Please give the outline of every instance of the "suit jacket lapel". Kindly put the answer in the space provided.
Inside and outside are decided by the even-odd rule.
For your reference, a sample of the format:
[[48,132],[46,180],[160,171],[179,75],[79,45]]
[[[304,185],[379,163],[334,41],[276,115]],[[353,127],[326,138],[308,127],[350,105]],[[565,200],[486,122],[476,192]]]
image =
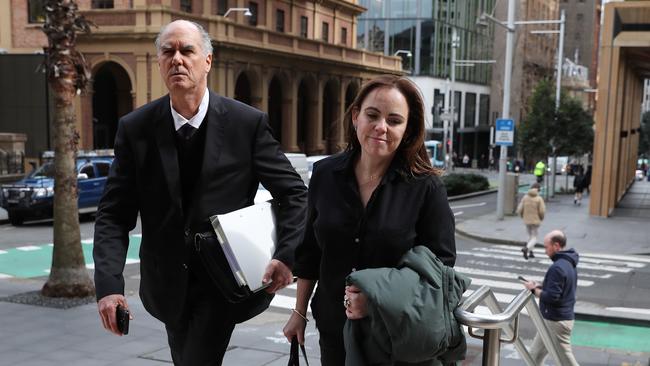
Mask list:
[[173,120],[169,100],[169,95],[161,100],[161,106],[157,121],[155,123],[155,134],[162,165],[167,184],[172,201],[180,209],[182,209],[182,196],[180,184],[180,173],[177,150],[174,139],[174,133]]
[[204,123],[207,123],[205,141],[203,160],[200,174],[193,191],[190,209],[190,213],[186,218],[186,223],[207,220],[207,216],[215,207],[209,207],[215,203],[209,202],[202,197],[208,182],[215,178],[214,177],[224,138],[224,130],[228,123],[227,112],[222,102],[222,97],[210,91],[209,102],[209,106]]

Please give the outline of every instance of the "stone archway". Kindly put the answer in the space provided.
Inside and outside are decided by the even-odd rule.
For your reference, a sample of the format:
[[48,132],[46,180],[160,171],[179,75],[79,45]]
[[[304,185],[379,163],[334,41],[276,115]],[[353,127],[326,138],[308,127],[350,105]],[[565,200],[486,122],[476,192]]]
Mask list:
[[96,70],[93,77],[92,114],[93,149],[98,149],[113,148],[113,146],[119,118],[132,111],[133,109],[132,85],[127,71],[119,64],[111,60],[100,65]]
[[252,105],[252,101],[251,84],[249,78],[243,71],[238,77],[235,86],[235,90],[234,99],[239,101],[248,105]]
[[323,90],[322,109],[322,125],[321,127],[322,137],[325,147],[325,154],[331,154],[337,152],[339,149],[339,129],[341,125],[339,113],[340,105],[339,97],[337,92],[338,84],[336,80],[330,79],[325,85]]
[[274,137],[280,142],[282,142],[282,132],[283,110],[283,97],[284,97],[282,85],[278,77],[274,76],[269,84],[268,91],[268,104],[267,108],[269,119],[269,123]]

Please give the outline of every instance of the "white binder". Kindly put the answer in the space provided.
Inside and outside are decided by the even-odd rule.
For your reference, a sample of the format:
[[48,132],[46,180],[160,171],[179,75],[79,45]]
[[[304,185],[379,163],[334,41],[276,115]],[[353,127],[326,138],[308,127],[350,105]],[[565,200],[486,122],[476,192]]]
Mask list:
[[263,202],[225,214],[211,216],[210,220],[234,277],[240,286],[247,286],[251,291],[255,292],[267,287],[270,283],[262,283],[263,274],[275,251],[276,243],[275,216],[270,202]]

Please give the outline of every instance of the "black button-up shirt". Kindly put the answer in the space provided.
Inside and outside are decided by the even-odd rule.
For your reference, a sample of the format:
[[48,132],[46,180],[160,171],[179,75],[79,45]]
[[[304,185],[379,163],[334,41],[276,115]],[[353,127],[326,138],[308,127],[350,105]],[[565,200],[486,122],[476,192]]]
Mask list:
[[351,152],[345,152],[320,161],[315,165],[308,192],[308,218],[303,241],[297,249],[294,273],[300,278],[318,280],[318,286],[312,304],[312,310],[320,331],[340,333],[346,318],[342,301],[346,276],[353,271],[367,268],[396,267],[399,260],[408,250],[417,245],[427,246],[444,264],[453,266],[456,254],[454,232],[454,217],[448,203],[445,187],[437,176],[430,175],[414,177],[406,173],[396,158],[371,196],[365,208],[361,200],[354,172],[355,155]]

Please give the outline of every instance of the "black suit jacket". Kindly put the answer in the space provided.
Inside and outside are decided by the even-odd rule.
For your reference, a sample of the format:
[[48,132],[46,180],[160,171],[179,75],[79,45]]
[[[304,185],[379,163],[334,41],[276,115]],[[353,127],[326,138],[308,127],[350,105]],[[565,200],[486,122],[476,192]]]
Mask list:
[[[187,291],[190,249],[185,243],[185,237],[192,235],[192,229],[212,215],[224,213],[252,205],[260,181],[270,191],[281,208],[276,212],[278,243],[274,257],[292,268],[295,249],[301,239],[306,213],[306,187],[281,150],[277,141],[272,137],[266,114],[237,101],[210,92],[207,116],[203,123],[207,123],[205,147],[201,171],[194,189],[190,205],[183,216],[182,198],[177,151],[174,139],[175,133],[168,95],[146,105],[121,118],[114,145],[115,157],[97,214],[94,241],[95,281],[98,300],[109,294],[124,294],[123,272],[128,245],[128,234],[135,226],[138,212],[141,218],[142,238],[140,250],[141,270],[140,296],[147,310],[154,316],[167,324],[177,324]],[[262,295],[242,305],[242,320],[263,310],[270,301],[270,297]]]

